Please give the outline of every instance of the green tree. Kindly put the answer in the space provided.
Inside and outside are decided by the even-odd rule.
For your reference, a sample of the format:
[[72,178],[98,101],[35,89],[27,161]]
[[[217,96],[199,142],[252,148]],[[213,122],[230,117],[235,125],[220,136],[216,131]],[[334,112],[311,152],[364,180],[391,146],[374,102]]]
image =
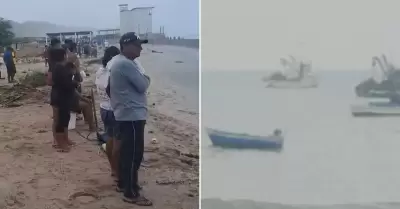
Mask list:
[[10,46],[12,43],[12,41],[15,36],[15,34],[11,31],[12,27],[10,21],[3,19],[5,18],[0,18],[0,47]]

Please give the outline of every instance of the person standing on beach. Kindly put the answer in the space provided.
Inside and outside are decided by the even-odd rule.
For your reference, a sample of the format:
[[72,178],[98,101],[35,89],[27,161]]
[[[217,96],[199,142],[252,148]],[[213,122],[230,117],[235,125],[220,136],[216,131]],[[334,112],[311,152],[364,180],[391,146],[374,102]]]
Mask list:
[[43,53],[43,57],[45,61],[45,67],[49,66],[48,65],[48,45],[45,45],[45,48]]
[[11,47],[7,47],[7,49],[4,53],[4,55],[3,60],[5,64],[7,69],[7,73],[8,83],[13,83],[14,81],[15,74],[17,73],[17,70],[15,66],[15,52],[13,48]]
[[71,143],[68,137],[68,127],[70,119],[70,111],[72,107],[72,102],[74,94],[76,90],[77,82],[72,79],[76,69],[73,63],[69,62],[66,62],[66,53],[65,49],[61,48],[55,48],[50,51],[50,56],[53,63],[52,70],[52,85],[51,104],[53,108],[53,113],[55,117],[55,132],[53,133],[55,138],[57,151],[60,152],[69,152]]
[[113,111],[111,107],[110,98],[107,92],[107,88],[110,75],[110,68],[108,64],[113,57],[120,54],[120,51],[117,47],[113,46],[106,49],[102,61],[102,66],[96,73],[96,78],[95,82],[100,101],[100,113],[104,126],[104,128],[108,138],[106,144],[106,154],[110,163],[111,169],[111,174],[113,177],[118,178],[119,174],[118,170],[120,149],[120,141],[114,139],[115,137],[115,127],[116,123]]
[[146,92],[150,84],[150,78],[140,71],[139,67],[133,60],[140,56],[142,49],[142,44],[149,42],[146,40],[140,40],[133,31],[121,36],[120,43],[121,55],[115,56],[112,60],[110,79],[110,84],[109,88],[112,108],[117,122],[117,140],[121,140],[120,161],[120,167],[117,190],[123,192],[123,200],[127,202],[139,205],[148,206],[152,205],[151,201],[140,195],[139,191],[140,187],[138,183],[138,171],[143,160],[144,148],[144,134],[147,117],[147,103]]
[[14,78],[16,73],[15,53],[12,47],[7,47],[5,52],[4,53],[3,60],[5,64],[7,69],[7,73],[8,83],[10,83],[14,82]]
[[53,139],[53,143],[52,147],[54,148],[58,148],[58,144],[56,138],[56,122],[58,119],[58,110],[56,106],[52,105],[51,104],[51,97],[55,97],[56,91],[53,86],[52,71],[54,67],[55,63],[52,59],[51,56],[51,51],[54,49],[61,49],[61,43],[59,39],[55,38],[52,38],[50,42],[50,46],[48,49],[49,60],[48,61],[48,68],[46,81],[48,86],[51,86],[50,97],[50,104],[52,107],[53,112],[52,117],[53,120],[52,125]]

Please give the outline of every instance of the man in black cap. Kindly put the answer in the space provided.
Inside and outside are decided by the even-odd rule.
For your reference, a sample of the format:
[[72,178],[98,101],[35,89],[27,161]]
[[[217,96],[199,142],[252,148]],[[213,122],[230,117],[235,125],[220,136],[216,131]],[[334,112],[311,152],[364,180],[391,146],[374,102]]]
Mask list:
[[133,31],[121,36],[120,43],[121,54],[116,56],[110,61],[108,67],[111,69],[109,90],[112,108],[117,122],[117,140],[121,140],[120,160],[118,184],[117,189],[124,193],[124,201],[139,205],[148,206],[152,205],[152,202],[139,194],[140,187],[138,183],[138,172],[143,158],[144,148],[144,131],[147,118],[147,103],[146,92],[150,84],[150,78],[142,71],[134,60],[139,57],[142,50],[142,44],[149,42],[146,40],[140,40]]

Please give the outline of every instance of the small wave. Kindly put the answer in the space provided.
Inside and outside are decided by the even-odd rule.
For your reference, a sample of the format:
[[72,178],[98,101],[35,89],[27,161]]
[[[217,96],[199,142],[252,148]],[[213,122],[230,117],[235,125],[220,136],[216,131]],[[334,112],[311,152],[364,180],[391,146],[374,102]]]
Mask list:
[[211,199],[201,199],[202,209],[396,209],[400,208],[400,203],[381,203],[359,204],[348,204],[326,205],[292,205],[275,203],[261,202],[254,201],[250,200],[226,200],[210,198]]

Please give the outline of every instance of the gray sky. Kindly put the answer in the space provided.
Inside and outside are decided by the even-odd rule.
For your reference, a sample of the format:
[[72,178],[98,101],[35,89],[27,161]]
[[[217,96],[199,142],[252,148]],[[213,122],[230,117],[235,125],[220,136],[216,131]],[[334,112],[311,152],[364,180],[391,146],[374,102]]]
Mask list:
[[[198,30],[199,0],[133,0],[135,1],[121,0],[109,1],[103,0],[39,0],[33,1],[21,0],[10,1],[0,0],[0,13],[2,17],[20,22],[31,20],[40,21],[46,21],[62,25],[79,26],[91,26],[95,28],[114,28],[119,27],[119,11],[118,4],[125,3],[129,4],[129,8],[141,6],[155,6],[153,13],[153,20],[154,30],[159,31],[159,26],[165,26],[165,32],[172,36],[191,36],[199,34]],[[80,4],[81,8],[75,6]],[[85,13],[85,10],[90,11]]]
[[243,1],[221,0],[216,1],[208,0],[202,0],[202,67],[206,70],[214,69],[228,70],[272,69],[280,67],[279,58],[291,54],[313,61],[314,70],[323,69],[341,70],[354,69],[370,69],[372,56],[386,53],[389,60],[400,66],[400,1],[396,0],[249,0]]

